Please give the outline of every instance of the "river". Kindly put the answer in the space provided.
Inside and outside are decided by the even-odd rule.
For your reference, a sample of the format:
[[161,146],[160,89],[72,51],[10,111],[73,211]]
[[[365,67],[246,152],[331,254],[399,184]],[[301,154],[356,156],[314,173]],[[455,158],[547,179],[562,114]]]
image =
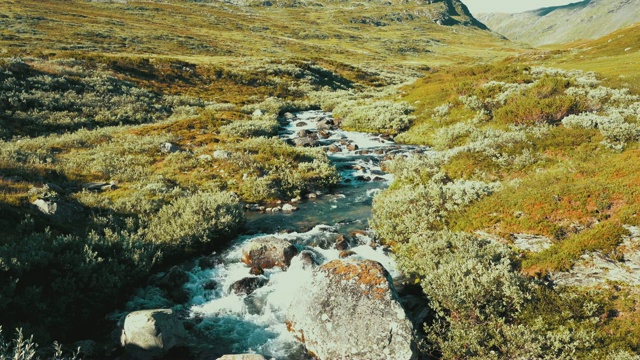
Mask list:
[[[344,131],[335,127],[324,132],[325,139],[320,138],[318,145],[326,147],[333,145],[328,157],[340,172],[343,181],[331,192],[293,203],[299,210],[291,212],[248,212],[248,229],[253,235],[238,236],[223,252],[206,257],[209,263],[213,262],[213,267],[196,265],[188,271],[190,281],[183,286],[189,292],[189,302],[174,309],[183,312],[191,323],[190,331],[196,340],[189,350],[195,359],[214,359],[224,354],[255,353],[278,359],[304,359],[308,357],[303,347],[287,330],[285,323],[286,310],[295,299],[300,286],[313,269],[304,266],[300,256],[295,256],[286,272],[278,268],[266,269],[262,277],[269,281],[249,295],[236,295],[229,289],[234,282],[250,276],[249,267],[241,261],[243,244],[258,237],[273,236],[289,241],[300,250],[310,250],[318,264],[340,258],[341,252],[334,245],[339,236],[346,236],[351,244],[351,257],[379,261],[394,278],[399,275],[394,262],[385,247],[375,245],[367,234],[373,196],[391,183],[393,177],[381,170],[380,163],[386,156],[410,156],[414,153],[427,151],[423,148],[397,145],[392,141],[377,135]],[[316,134],[318,122],[332,120],[332,114],[320,111],[305,111],[294,115],[280,131],[281,138],[293,140],[302,129]],[[129,302],[129,310],[143,308],[156,308],[170,304],[158,294],[142,291]]]

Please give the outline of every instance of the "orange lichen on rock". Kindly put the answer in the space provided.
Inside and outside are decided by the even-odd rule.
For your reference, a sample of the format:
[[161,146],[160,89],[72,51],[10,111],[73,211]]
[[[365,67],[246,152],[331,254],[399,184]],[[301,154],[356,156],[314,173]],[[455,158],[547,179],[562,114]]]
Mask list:
[[357,261],[345,261],[335,260],[321,266],[320,270],[328,273],[332,279],[347,281],[355,280],[357,284],[362,286],[364,295],[376,298],[382,298],[388,293],[389,287],[389,275],[385,268],[380,263],[371,260]]

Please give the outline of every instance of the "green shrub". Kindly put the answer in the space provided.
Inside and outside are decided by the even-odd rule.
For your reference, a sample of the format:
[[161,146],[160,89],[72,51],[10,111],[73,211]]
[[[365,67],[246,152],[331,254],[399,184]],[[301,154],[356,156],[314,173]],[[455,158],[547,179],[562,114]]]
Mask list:
[[229,137],[240,137],[244,138],[257,137],[269,137],[277,135],[279,125],[276,119],[271,120],[256,120],[234,121],[226,125],[222,126],[219,130],[222,135]]
[[150,218],[146,232],[146,237],[149,242],[190,248],[197,247],[228,238],[235,234],[245,222],[244,212],[239,205],[237,196],[228,192],[206,193],[200,192],[185,197],[181,197],[162,207],[155,216]]
[[[138,225],[132,222],[119,226],[114,226],[115,218],[104,218],[94,224],[96,230],[84,236],[76,235],[55,235],[50,232],[39,233],[35,232],[9,242],[0,244],[0,274],[4,280],[0,285],[0,323],[12,327],[21,327],[47,342],[54,336],[63,341],[86,335],[87,329],[94,329],[97,324],[102,324],[105,314],[115,308],[132,288],[148,275],[153,265],[157,263],[162,255],[161,248],[146,242],[138,231]],[[98,223],[111,224],[106,227]]]
[[429,230],[440,230],[446,225],[446,216],[450,213],[496,191],[500,187],[500,183],[485,183],[478,181],[471,181],[461,180],[446,183],[447,179],[441,173],[431,178],[429,183],[416,185],[412,184],[392,188],[384,191],[374,198],[373,205],[373,214],[370,225],[383,240],[391,243],[400,242],[406,242],[413,234]]
[[341,103],[334,108],[335,115],[345,119],[341,126],[346,128],[361,131],[386,132],[396,133],[408,128],[415,117],[410,115],[414,110],[414,108],[405,103],[401,103],[389,101],[349,101]]
[[534,94],[530,94],[522,98],[514,98],[506,105],[494,111],[493,115],[496,122],[504,124],[529,125],[541,124],[545,123],[550,124],[556,124],[566,116],[583,112],[586,108],[582,100],[573,96],[563,95],[540,99]]

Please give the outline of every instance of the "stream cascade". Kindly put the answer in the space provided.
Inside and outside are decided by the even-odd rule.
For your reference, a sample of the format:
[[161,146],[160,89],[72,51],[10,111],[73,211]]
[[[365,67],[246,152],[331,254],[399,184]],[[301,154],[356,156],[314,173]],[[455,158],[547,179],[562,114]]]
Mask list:
[[[189,357],[196,359],[215,359],[225,354],[262,354],[265,358],[286,359],[312,359],[302,343],[287,326],[287,311],[300,296],[317,266],[345,258],[356,261],[372,260],[382,265],[394,283],[403,277],[386,247],[375,243],[368,227],[373,197],[392,182],[393,176],[382,170],[381,161],[398,156],[408,156],[429,151],[426,147],[399,145],[386,136],[346,131],[336,126],[331,113],[312,110],[286,115],[278,135],[294,145],[302,137],[313,137],[315,146],[323,147],[341,175],[341,183],[329,193],[318,193],[290,203],[296,207],[297,211],[247,211],[247,227],[252,234],[237,237],[224,250],[196,260],[190,268],[182,267],[187,275],[181,290],[188,294],[188,300],[184,304],[176,305],[167,299],[163,291],[151,286],[139,290],[126,305],[126,312],[120,315],[122,325],[124,315],[136,310],[170,308],[182,318],[186,329],[192,339],[185,347]],[[260,273],[250,274],[253,270],[243,260],[243,248],[250,242],[264,238],[274,238],[284,240],[294,246],[297,254],[291,258],[288,265],[261,269]],[[308,266],[310,257],[315,266]]]

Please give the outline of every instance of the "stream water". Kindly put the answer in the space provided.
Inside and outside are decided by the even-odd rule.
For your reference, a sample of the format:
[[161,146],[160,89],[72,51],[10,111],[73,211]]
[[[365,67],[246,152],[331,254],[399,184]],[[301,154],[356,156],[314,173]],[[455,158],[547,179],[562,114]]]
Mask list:
[[[195,266],[188,272],[190,280],[184,287],[189,293],[189,302],[180,308],[190,318],[193,325],[190,331],[198,340],[190,350],[199,359],[214,359],[224,354],[255,353],[278,359],[304,359],[308,357],[303,347],[287,330],[285,323],[286,310],[296,297],[299,287],[310,274],[312,268],[304,266],[300,256],[295,256],[286,272],[278,268],[266,269],[262,276],[269,282],[249,295],[235,295],[229,288],[234,282],[250,276],[249,267],[241,261],[243,243],[264,236],[272,236],[287,240],[301,250],[307,249],[312,251],[316,260],[321,263],[340,258],[340,251],[334,247],[339,235],[346,235],[351,241],[352,258],[378,260],[394,277],[399,275],[394,262],[384,247],[374,245],[367,232],[373,196],[391,182],[392,176],[383,172],[379,163],[387,156],[410,156],[414,153],[427,151],[423,148],[398,145],[379,136],[362,133],[344,131],[334,127],[323,132],[318,145],[326,147],[334,145],[328,153],[331,160],[340,172],[343,181],[330,193],[322,194],[314,199],[306,199],[294,204],[299,210],[292,212],[248,212],[248,227],[254,235],[242,236],[234,240],[223,252],[207,257],[212,266]],[[307,111],[295,114],[281,130],[280,136],[285,139],[296,139],[301,129],[316,134],[319,121],[332,120],[331,114],[318,111]],[[145,308],[156,307],[162,300],[159,294],[152,295],[146,294],[132,299],[130,308]]]

